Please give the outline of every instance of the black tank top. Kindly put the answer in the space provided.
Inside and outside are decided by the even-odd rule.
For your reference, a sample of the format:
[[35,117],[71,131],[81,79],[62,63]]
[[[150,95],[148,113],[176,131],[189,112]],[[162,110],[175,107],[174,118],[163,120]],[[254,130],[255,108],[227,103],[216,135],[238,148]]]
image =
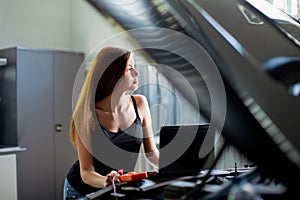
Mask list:
[[[107,130],[101,126],[103,132],[109,139],[113,144],[124,150],[131,152],[138,153],[140,150],[143,136],[141,120],[138,113],[136,102],[133,96],[131,95],[136,115],[136,118],[133,124],[128,128],[126,130],[115,133]],[[99,190],[99,188],[96,188],[84,183],[80,175],[80,167],[78,159],[72,166],[69,171],[67,175],[67,179],[71,186],[75,189],[80,193],[84,195]],[[93,156],[95,171],[104,176],[113,170],[117,170],[119,169],[114,169],[108,166],[97,159]],[[131,165],[128,167],[133,169],[131,170],[133,171],[137,160],[138,154],[130,154],[130,158],[124,158],[129,162],[125,162]],[[109,152],[104,152],[107,153]]]

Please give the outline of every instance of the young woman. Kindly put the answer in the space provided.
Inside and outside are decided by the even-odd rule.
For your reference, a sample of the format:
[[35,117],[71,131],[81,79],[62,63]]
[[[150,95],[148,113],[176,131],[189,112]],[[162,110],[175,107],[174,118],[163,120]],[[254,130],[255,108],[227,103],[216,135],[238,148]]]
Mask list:
[[79,159],[71,167],[65,180],[64,191],[64,199],[69,198],[77,198],[112,184],[112,180],[118,180],[119,175],[117,171],[125,168],[126,172],[134,169],[141,147],[147,160],[153,166],[158,167],[158,161],[159,153],[154,140],[151,123],[151,117],[147,100],[144,96],[136,94],[132,95],[132,91],[136,90],[138,86],[138,73],[135,67],[133,56],[131,51],[116,47],[105,47],[97,55],[87,75],[77,103],[73,115],[70,128],[70,136],[72,144],[77,150]]

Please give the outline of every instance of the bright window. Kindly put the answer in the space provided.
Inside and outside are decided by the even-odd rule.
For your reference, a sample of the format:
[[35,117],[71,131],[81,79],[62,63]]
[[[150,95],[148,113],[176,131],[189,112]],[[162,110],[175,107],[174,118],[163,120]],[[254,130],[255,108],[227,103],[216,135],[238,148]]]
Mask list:
[[[283,11],[293,17],[297,19],[299,19],[300,17],[300,0],[264,0],[272,4],[279,9]],[[257,0],[259,1],[261,0]]]

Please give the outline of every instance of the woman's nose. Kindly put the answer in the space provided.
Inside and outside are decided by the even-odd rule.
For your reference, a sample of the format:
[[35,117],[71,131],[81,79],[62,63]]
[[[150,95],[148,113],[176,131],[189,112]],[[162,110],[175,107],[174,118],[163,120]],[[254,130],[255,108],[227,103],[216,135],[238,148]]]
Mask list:
[[135,68],[134,71],[134,76],[136,76],[136,78],[139,74],[137,70]]

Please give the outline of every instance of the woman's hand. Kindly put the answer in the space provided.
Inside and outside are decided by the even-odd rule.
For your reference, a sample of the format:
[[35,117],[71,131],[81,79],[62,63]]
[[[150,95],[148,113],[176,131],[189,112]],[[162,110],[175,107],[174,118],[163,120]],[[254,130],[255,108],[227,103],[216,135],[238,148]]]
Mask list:
[[111,185],[113,182],[120,182],[119,177],[120,175],[117,171],[113,170],[108,174],[106,176],[105,181],[106,185],[105,186]]

